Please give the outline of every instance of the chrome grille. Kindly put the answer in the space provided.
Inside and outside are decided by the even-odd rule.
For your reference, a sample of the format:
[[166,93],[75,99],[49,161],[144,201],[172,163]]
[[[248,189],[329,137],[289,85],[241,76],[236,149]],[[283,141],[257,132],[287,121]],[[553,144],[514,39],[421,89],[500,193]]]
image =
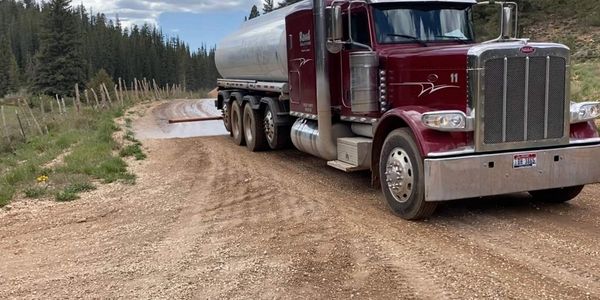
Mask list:
[[507,143],[525,143],[564,138],[565,132],[565,109],[567,60],[563,57],[553,56],[506,56],[504,57],[496,57],[485,61],[483,82],[484,86],[483,119],[483,144],[492,145]]

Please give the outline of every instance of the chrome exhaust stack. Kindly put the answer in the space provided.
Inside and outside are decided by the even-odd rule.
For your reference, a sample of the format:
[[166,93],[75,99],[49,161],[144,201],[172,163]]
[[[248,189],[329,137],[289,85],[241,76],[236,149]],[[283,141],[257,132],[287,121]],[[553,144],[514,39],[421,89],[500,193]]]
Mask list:
[[313,16],[315,31],[315,56],[316,78],[317,111],[318,123],[318,135],[316,140],[319,156],[327,160],[333,160],[337,158],[337,143],[332,134],[332,120],[331,105],[330,90],[328,74],[328,68],[326,36],[326,15],[325,0],[313,0]]
[[295,147],[299,150],[330,161],[338,159],[337,146],[337,139],[340,138],[354,136],[349,126],[341,123],[333,124],[332,119],[330,90],[328,74],[328,61],[326,15],[325,0],[313,0],[313,16],[315,39],[316,92],[317,104],[317,120],[298,119],[291,128],[291,140]]

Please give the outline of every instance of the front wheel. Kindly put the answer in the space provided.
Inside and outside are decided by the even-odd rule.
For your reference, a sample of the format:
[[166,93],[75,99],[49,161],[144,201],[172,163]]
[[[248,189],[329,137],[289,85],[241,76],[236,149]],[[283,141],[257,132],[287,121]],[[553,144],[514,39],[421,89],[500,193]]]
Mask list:
[[537,191],[529,191],[530,195],[536,200],[549,203],[562,203],[570,201],[576,197],[580,194],[584,187],[582,184],[581,186],[577,186],[564,188],[552,189]]
[[409,220],[423,219],[430,216],[434,211],[438,203],[425,201],[424,174],[423,160],[418,149],[411,132],[407,129],[403,128],[392,131],[385,140],[380,157],[379,170],[382,189],[387,203],[390,208],[394,213],[402,218]]

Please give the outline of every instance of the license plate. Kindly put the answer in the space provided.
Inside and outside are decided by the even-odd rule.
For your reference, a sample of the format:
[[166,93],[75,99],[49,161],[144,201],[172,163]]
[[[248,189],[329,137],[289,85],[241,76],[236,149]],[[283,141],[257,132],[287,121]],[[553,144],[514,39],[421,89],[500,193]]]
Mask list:
[[520,155],[515,155],[513,159],[513,168],[517,169],[526,168],[532,168],[537,166],[537,154],[518,154]]

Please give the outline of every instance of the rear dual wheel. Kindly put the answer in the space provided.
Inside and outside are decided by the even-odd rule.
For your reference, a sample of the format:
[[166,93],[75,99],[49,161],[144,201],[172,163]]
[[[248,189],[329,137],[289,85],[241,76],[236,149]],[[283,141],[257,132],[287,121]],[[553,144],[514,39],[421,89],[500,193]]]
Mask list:
[[241,105],[239,101],[232,101],[231,108],[230,120],[231,124],[231,133],[235,143],[241,146],[245,145],[245,142],[243,132],[243,117]]
[[290,143],[290,128],[286,125],[278,125],[276,122],[276,110],[273,110],[271,106],[267,104],[264,109],[253,109],[249,103],[241,104],[237,101],[230,101],[223,109],[225,127],[229,129],[236,145],[245,145],[252,151],[260,151],[269,148],[276,150],[286,148]]
[[227,131],[232,135],[231,120],[231,101],[227,103],[224,103],[222,109],[222,114],[224,126]]
[[262,114],[262,110],[257,110],[253,109],[249,103],[244,106],[243,123],[243,127],[244,137],[246,145],[249,150],[254,152],[264,150],[268,147]]
[[271,149],[275,150],[282,149],[288,146],[290,142],[290,135],[289,137],[290,128],[287,126],[278,126],[275,121],[275,111],[273,111],[269,105],[267,105],[264,113],[263,122],[264,123],[263,127],[265,131],[265,137],[268,144]]

